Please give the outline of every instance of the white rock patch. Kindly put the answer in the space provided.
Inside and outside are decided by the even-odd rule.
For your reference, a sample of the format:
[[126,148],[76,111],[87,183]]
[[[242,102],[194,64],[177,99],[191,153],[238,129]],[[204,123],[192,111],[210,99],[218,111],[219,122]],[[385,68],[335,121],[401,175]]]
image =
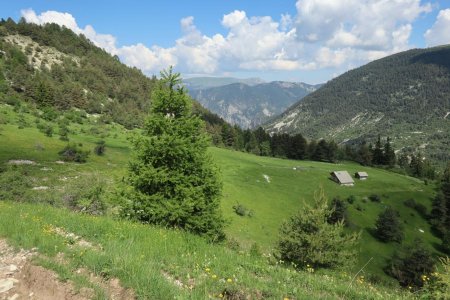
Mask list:
[[46,190],[50,188],[47,186],[39,186],[37,187],[33,187],[32,190]]
[[35,162],[30,160],[10,160],[9,159],[8,164],[15,165],[30,165],[35,164]]

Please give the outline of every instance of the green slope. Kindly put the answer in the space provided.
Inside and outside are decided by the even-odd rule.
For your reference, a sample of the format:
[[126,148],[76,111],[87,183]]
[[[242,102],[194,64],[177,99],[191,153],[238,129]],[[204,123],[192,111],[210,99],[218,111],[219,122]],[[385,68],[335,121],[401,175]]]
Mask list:
[[[434,195],[434,184],[426,185],[420,180],[379,169],[364,167],[351,163],[334,164],[305,161],[296,161],[256,156],[239,152],[216,148],[211,148],[211,153],[220,168],[224,184],[222,204],[223,212],[230,223],[227,229],[227,235],[238,241],[242,249],[249,249],[253,243],[257,243],[265,253],[272,253],[277,240],[278,229],[282,221],[300,209],[305,202],[311,202],[315,193],[322,187],[330,199],[339,195],[343,200],[352,194],[357,200],[348,207],[352,230],[361,230],[363,234],[361,245],[360,265],[367,261],[370,257],[374,258],[366,271],[374,276],[383,277],[381,269],[398,244],[382,244],[370,235],[370,230],[374,225],[377,214],[389,205],[399,210],[404,224],[407,243],[417,237],[423,239],[430,248],[440,243],[439,239],[430,234],[429,224],[416,212],[402,203],[409,198],[430,208],[430,200]],[[64,207],[66,190],[83,189],[92,185],[90,181],[103,183],[108,196],[112,193],[125,174],[130,151],[127,139],[133,133],[116,124],[99,124],[95,117],[88,117],[80,124],[71,122],[69,138],[78,143],[82,143],[84,149],[92,150],[100,138],[106,141],[106,151],[104,156],[91,155],[86,164],[59,164],[55,162],[58,158],[57,152],[63,148],[66,143],[58,139],[58,135],[49,138],[32,126],[35,117],[27,113],[17,114],[11,106],[1,105],[0,112],[4,124],[0,125],[0,163],[5,169],[5,163],[11,159],[28,159],[36,161],[35,165],[19,167],[28,183],[23,201],[45,202]],[[369,175],[368,181],[357,181],[354,187],[341,187],[329,179],[329,173],[334,170],[348,170],[351,174],[357,171],[366,171]],[[238,202],[254,212],[253,217],[240,217],[232,209]],[[18,129],[19,114],[23,116],[30,127]],[[381,195],[381,203],[376,203],[366,199],[372,194]],[[48,186],[48,190],[33,191],[31,187]],[[109,202],[109,206],[116,206],[117,202]],[[269,183],[263,175],[268,175]],[[114,214],[115,208],[109,212]]]

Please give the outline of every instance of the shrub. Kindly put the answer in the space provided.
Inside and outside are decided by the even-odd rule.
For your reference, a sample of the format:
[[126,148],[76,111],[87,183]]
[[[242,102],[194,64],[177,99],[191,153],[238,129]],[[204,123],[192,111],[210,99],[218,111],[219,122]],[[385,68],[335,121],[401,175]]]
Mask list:
[[62,199],[67,206],[74,210],[93,215],[101,215],[105,213],[107,207],[105,199],[105,183],[96,176],[90,175],[92,176],[83,177],[73,182],[66,187],[62,197]]
[[238,203],[232,207],[235,213],[240,216],[245,216],[252,217],[253,215],[253,211],[248,209],[243,205]]
[[381,202],[381,198],[380,196],[376,194],[373,194],[369,196],[369,199],[373,202]]
[[412,208],[417,211],[418,214],[424,218],[427,218],[428,216],[427,209],[423,204],[419,203],[418,203],[413,199],[411,198],[404,201],[404,205],[408,207]]
[[356,247],[360,235],[355,233],[349,234],[344,234],[344,225],[342,221],[330,225],[327,220],[332,211],[328,205],[327,200],[322,190],[314,199],[314,205],[310,206],[306,203],[304,208],[287,221],[283,223],[280,229],[280,235],[277,247],[277,256],[284,261],[294,264],[301,268],[308,264],[317,267],[322,267],[329,268],[347,266],[357,257],[357,252]]
[[226,246],[230,249],[236,251],[240,250],[240,245],[238,241],[234,238],[230,237],[232,238],[227,238],[226,242]]
[[59,139],[63,141],[67,141],[69,140],[68,135],[69,131],[67,127],[64,125],[60,125],[59,132],[60,137]]
[[407,245],[396,251],[386,267],[383,269],[387,274],[397,279],[401,286],[414,288],[416,290],[422,287],[427,279],[434,270],[434,262],[431,253],[425,248],[420,240],[415,240],[412,245]]
[[95,154],[100,156],[104,154],[106,146],[105,148],[105,141],[101,140],[102,141],[97,142],[97,146],[95,146],[94,151]]
[[398,212],[390,207],[389,207],[379,214],[379,215],[375,225],[375,235],[380,241],[387,242],[393,241],[397,242],[401,242],[403,238],[403,228],[401,224],[400,216]]
[[354,195],[350,195],[347,199],[347,201],[349,204],[353,204],[356,200],[356,197]]
[[86,162],[87,158],[89,155],[89,151],[82,150],[78,145],[74,143],[70,143],[66,145],[64,149],[59,152],[60,158],[65,161],[82,163]]
[[442,238],[442,242],[441,247],[442,251],[448,255],[450,255],[450,232],[446,232]]
[[257,243],[253,243],[250,248],[249,252],[251,256],[258,257],[256,256],[261,256],[261,250],[258,244]]
[[53,133],[53,127],[49,125],[47,126],[46,127],[44,131],[45,135],[49,137],[52,137]]
[[342,221],[345,225],[347,222],[347,213],[346,209],[347,209],[346,205],[343,200],[342,200],[338,197],[337,197],[332,200],[331,204],[331,208],[332,210],[328,218],[327,219],[328,223],[333,224],[335,224]]
[[43,112],[41,117],[45,120],[49,121],[53,121],[58,118],[59,115],[57,111],[50,107],[46,107],[42,109]]
[[26,196],[32,186],[31,181],[25,172],[21,167],[11,166],[2,171],[0,177],[0,200],[19,201],[24,201],[28,198]]
[[439,258],[441,265],[441,271],[439,272],[432,273],[432,276],[429,277],[429,280],[426,280],[423,288],[421,292],[421,299],[448,299],[450,294],[450,257]]

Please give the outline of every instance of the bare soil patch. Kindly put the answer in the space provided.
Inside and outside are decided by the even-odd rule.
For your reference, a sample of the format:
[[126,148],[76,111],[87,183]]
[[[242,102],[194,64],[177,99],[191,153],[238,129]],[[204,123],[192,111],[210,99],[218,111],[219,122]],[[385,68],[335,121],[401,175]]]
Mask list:
[[93,292],[88,289],[82,289],[77,293],[70,282],[60,282],[56,273],[39,266],[36,266],[31,263],[31,258],[35,255],[34,251],[21,250],[17,252],[4,241],[6,240],[0,239],[0,300],[28,299],[39,300],[58,300],[62,299],[69,300],[82,300],[92,298]]

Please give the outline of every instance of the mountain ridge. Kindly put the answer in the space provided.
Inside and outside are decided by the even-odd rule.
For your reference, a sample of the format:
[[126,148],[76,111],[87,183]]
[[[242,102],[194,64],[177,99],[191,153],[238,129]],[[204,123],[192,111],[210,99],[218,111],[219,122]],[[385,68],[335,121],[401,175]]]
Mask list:
[[363,140],[373,141],[379,135],[390,136],[396,149],[411,153],[421,151],[436,162],[440,160],[446,161],[450,159],[448,148],[450,141],[450,120],[447,114],[450,110],[450,45],[423,49],[414,49],[392,55],[372,62],[340,75],[292,106],[278,117],[265,124],[265,129],[270,132],[301,133],[307,137],[315,139],[324,138],[328,139],[332,138],[339,142],[357,142]]
[[223,119],[232,124],[236,124],[243,128],[253,128],[258,126],[272,117],[280,113],[291,105],[311,92],[315,91],[320,85],[312,85],[300,82],[273,81],[251,85],[239,82],[203,89],[189,89],[190,95],[208,109],[222,117]]

